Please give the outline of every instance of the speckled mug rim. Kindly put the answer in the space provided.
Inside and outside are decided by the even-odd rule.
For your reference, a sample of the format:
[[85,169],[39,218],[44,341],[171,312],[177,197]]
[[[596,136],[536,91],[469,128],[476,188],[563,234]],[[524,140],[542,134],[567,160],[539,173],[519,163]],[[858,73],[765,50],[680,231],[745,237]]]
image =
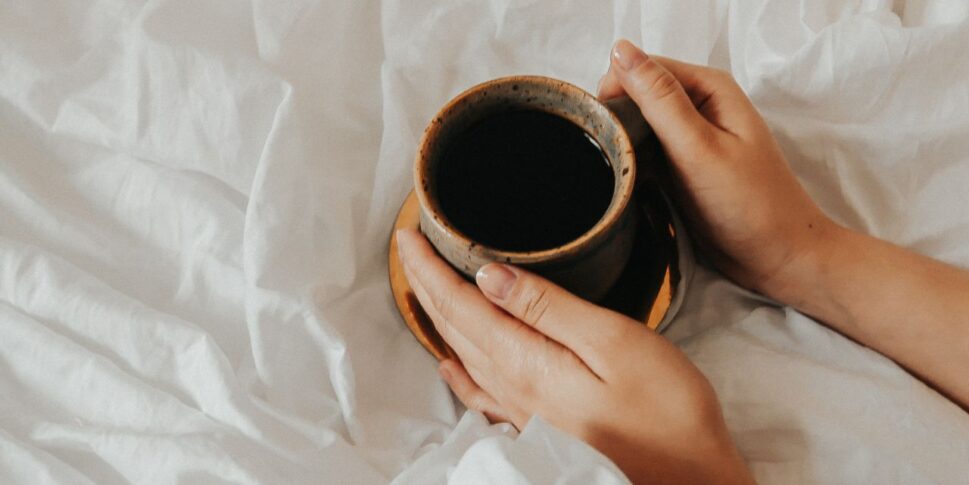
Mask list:
[[[614,113],[593,95],[573,84],[549,77],[533,75],[518,75],[498,78],[475,85],[450,100],[434,117],[426,129],[419,143],[413,171],[415,191],[421,206],[428,211],[430,222],[436,225],[448,239],[465,247],[475,255],[513,264],[532,264],[564,257],[595,247],[608,238],[632,199],[636,177],[636,166],[633,146],[625,128]],[[507,84],[551,87],[553,91],[564,93],[572,99],[588,101],[616,128],[619,160],[610,159],[610,163],[619,163],[618,187],[614,189],[610,204],[599,221],[579,237],[559,246],[541,250],[520,252],[503,250],[482,244],[472,239],[452,225],[440,208],[438,201],[429,192],[427,151],[437,140],[451,113],[458,107],[480,96],[493,87]],[[560,112],[541,107],[536,104],[529,108],[544,110],[563,117]],[[607,141],[593,136],[600,147]]]

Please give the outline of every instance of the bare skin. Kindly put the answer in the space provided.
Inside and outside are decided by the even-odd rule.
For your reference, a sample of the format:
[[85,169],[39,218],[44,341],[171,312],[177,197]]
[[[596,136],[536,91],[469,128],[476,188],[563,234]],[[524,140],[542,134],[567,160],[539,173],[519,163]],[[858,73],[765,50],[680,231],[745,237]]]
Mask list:
[[[627,94],[638,103],[671,161],[677,199],[702,247],[720,271],[736,282],[796,308],[902,364],[966,409],[969,403],[969,273],[836,225],[815,205],[794,176],[764,121],[736,83],[724,72],[644,54],[627,41],[620,41],[613,49],[611,67],[600,83],[600,98]],[[462,359],[442,362],[439,370],[461,402],[497,421],[508,421],[521,429],[533,414],[584,440],[612,459],[634,483],[754,483],[727,431],[715,393],[703,375],[675,346],[628,318],[582,300],[529,272],[499,263],[483,267],[474,286],[457,275],[417,231],[401,231],[397,238],[407,277],[441,335]]]

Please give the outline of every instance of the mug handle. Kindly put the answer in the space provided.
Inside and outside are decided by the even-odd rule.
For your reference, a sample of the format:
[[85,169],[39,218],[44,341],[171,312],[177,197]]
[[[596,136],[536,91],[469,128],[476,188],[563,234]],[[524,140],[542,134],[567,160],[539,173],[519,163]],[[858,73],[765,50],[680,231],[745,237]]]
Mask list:
[[630,97],[624,95],[603,102],[617,117],[623,126],[634,148],[648,137],[653,136],[653,132],[643,116],[640,109]]

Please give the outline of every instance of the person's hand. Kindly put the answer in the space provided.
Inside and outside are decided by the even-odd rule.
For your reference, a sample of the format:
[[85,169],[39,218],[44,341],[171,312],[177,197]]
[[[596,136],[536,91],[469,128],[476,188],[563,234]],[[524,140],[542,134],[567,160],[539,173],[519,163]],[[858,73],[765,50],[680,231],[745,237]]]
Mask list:
[[742,285],[783,300],[798,276],[790,268],[798,266],[799,260],[811,257],[837,228],[814,203],[793,175],[769,129],[745,94],[728,73],[714,69],[647,55],[627,41],[621,40],[614,46],[609,70],[600,82],[599,98],[608,99],[625,93],[636,102],[657,136],[671,163],[675,187],[674,194],[701,249],[723,273]]
[[704,377],[677,348],[638,322],[583,300],[533,274],[508,265],[489,264],[477,274],[477,287],[457,274],[416,230],[403,230],[396,235],[407,278],[438,332],[462,360],[442,362],[440,372],[460,400],[469,408],[481,412],[494,421],[509,421],[520,430],[533,415],[540,415],[543,419],[594,446],[616,463],[636,483],[751,483],[750,475],[729,436],[714,391]]
[[614,47],[611,67],[600,83],[600,98],[609,98],[625,92],[636,101],[669,157],[678,190],[677,198],[704,250],[729,278],[800,310],[857,341],[880,352],[909,369],[963,407],[969,410],[969,381],[965,378],[969,362],[969,326],[965,324],[969,310],[969,273],[835,224],[815,205],[793,175],[764,121],[735,82],[725,72],[646,55],[627,42],[621,41]]

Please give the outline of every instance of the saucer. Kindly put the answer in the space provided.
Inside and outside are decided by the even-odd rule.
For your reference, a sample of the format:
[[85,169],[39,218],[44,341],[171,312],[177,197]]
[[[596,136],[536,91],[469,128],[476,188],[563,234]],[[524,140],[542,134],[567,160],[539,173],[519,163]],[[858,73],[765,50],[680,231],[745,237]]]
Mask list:
[[[668,202],[659,190],[643,190],[637,190],[638,227],[632,255],[616,284],[599,304],[636,320],[656,331],[662,331],[676,313],[682,300],[688,278],[683,272],[690,267],[690,249],[679,221],[671,210]],[[419,342],[437,359],[456,358],[454,353],[437,332],[406,279],[393,233],[404,228],[419,228],[419,204],[415,193],[411,191],[400,208],[390,240],[388,264],[390,284],[397,307],[405,323]]]

